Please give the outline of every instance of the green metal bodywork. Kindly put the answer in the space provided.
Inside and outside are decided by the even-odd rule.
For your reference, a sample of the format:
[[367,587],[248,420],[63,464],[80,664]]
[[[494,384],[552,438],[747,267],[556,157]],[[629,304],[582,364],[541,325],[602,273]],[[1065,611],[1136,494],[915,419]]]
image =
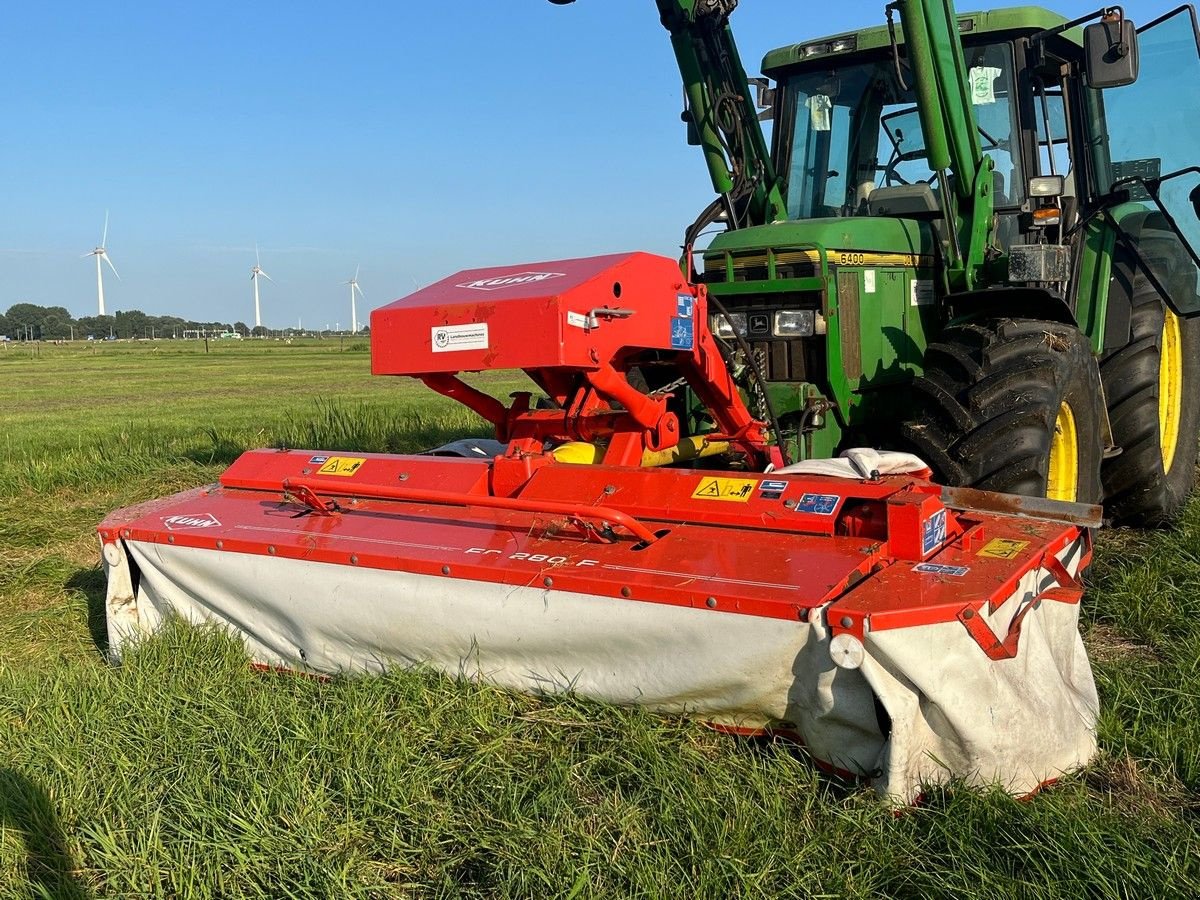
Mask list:
[[[860,430],[880,416],[895,418],[897,400],[887,389],[901,387],[919,373],[928,335],[939,328],[944,316],[935,300],[944,291],[932,227],[906,218],[818,218],[753,227],[720,234],[704,252],[705,276],[709,292],[730,306],[738,299],[780,297],[818,308],[825,320],[827,368],[819,387],[836,405],[825,425],[839,436],[846,430]],[[806,383],[784,389],[776,385],[776,407],[787,413],[803,407],[810,385]],[[811,273],[801,277],[782,277],[780,272],[802,255],[810,260]],[[744,267],[765,267],[766,279],[738,280]],[[832,451],[837,441],[817,439],[817,446]]]
[[[1031,33],[1053,28],[1067,21],[1063,16],[1039,7],[1028,6],[986,11],[957,13],[958,33],[964,37],[986,34],[1001,34],[1020,32]],[[768,77],[778,77],[781,70],[802,62],[809,62],[817,58],[840,55],[829,51],[806,54],[806,48],[851,39],[855,40],[855,52],[888,49],[890,45],[889,33],[885,24],[857,31],[841,33],[785,46],[768,52],[762,62],[762,70]],[[1082,29],[1076,28],[1063,33],[1062,37],[1076,44],[1081,43]]]
[[[808,371],[801,381],[767,381],[766,387],[781,422],[808,422],[809,427],[779,434],[792,457],[831,456],[845,443],[893,433],[908,413],[910,380],[921,373],[926,347],[949,322],[948,298],[980,296],[981,289],[1004,286],[1009,278],[1007,250],[996,245],[992,158],[982,150],[963,47],[1015,42],[1066,23],[1064,17],[1036,6],[956,14],[952,0],[897,0],[901,24],[894,37],[914,93],[928,166],[936,175],[944,227],[914,218],[852,214],[836,218],[787,219],[787,186],[767,148],[727,19],[737,0],[656,0],[682,73],[692,134],[703,150],[714,188],[722,198],[726,228],[701,252],[703,277],[711,294],[729,309],[804,308],[820,313],[824,371]],[[1146,211],[1136,203],[1090,220],[1077,240],[1071,291],[1047,317],[1069,310],[1097,354],[1104,350],[1116,232],[1122,217]],[[886,25],[786,45],[765,55],[762,72],[782,85],[796,73],[837,70],[862,61],[891,60],[893,36]],[[1080,59],[1083,29],[1073,27],[1045,40],[1062,60]],[[956,306],[956,322],[973,314]],[[806,419],[817,408],[828,414]]]

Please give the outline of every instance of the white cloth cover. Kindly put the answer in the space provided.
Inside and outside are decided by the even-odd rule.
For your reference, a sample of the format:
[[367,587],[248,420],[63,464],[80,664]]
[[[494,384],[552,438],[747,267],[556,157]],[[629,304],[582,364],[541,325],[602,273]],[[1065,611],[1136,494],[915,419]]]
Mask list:
[[[865,634],[865,659],[858,669],[837,668],[832,661],[824,609],[814,611],[809,623],[566,592],[150,543],[126,542],[106,547],[108,640],[115,660],[132,640],[157,630],[168,616],[225,627],[241,637],[254,660],[269,665],[324,673],[380,671],[388,666],[429,665],[452,675],[484,679],[508,688],[533,693],[573,692],[605,701],[640,705],[744,728],[789,727],[800,734],[815,758],[870,780],[891,803],[911,803],[925,784],[957,777],[975,784],[997,784],[1019,795],[1087,762],[1095,749],[1096,690],[1078,629],[1079,605],[1042,600],[1024,618],[1017,657],[993,663],[958,621]],[[1028,573],[1009,600],[985,619],[1002,636],[1015,615],[1055,581],[1046,569]],[[1059,555],[1067,571],[1076,572],[1081,548],[1077,542]]]
[[777,474],[796,474],[819,475],[858,480],[871,479],[884,475],[904,474],[930,470],[928,465],[916,455],[897,451],[880,451],[870,448],[852,448],[842,452],[837,459],[817,459],[802,461],[774,470]]

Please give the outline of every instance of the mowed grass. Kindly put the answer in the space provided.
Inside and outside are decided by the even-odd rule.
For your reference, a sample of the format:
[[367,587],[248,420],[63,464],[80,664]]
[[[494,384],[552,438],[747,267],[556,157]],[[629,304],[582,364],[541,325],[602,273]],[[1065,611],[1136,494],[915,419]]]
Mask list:
[[[1093,766],[1027,802],[967,789],[938,791],[924,807],[896,817],[867,790],[827,780],[794,748],[725,738],[691,722],[572,699],[537,700],[419,672],[326,681],[254,674],[237,645],[219,635],[173,628],[112,669],[101,660],[103,595],[93,526],[109,509],[214,479],[235,454],[254,445],[409,451],[484,429],[480,421],[407,380],[370,377],[365,344],[311,343],[180,344],[170,342],[0,350],[3,426],[0,430],[0,897],[155,897],[1193,897],[1200,887],[1200,505],[1173,532],[1102,534],[1086,607],[1086,633],[1102,695],[1101,754]],[[500,396],[520,386],[519,380],[493,374],[479,382]]]

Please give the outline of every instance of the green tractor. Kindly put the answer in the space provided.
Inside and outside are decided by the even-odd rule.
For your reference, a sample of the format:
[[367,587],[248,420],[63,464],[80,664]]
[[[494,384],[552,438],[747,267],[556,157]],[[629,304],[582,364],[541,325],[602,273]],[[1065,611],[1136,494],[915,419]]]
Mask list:
[[[703,149],[717,198],[686,232],[684,264],[690,276],[707,284],[716,332],[748,398],[790,460],[821,458],[858,445],[913,450],[947,483],[1070,501],[1104,502],[1108,516],[1130,523],[1160,523],[1178,514],[1194,483],[1200,423],[1200,172],[1200,44],[1194,10],[1187,5],[1138,29],[1116,7],[1073,21],[1032,6],[958,15],[950,0],[900,0],[886,7],[886,25],[785,46],[765,55],[764,78],[749,83],[728,24],[738,0],[657,0],[684,81],[689,139]],[[759,121],[773,122],[769,143]],[[692,415],[693,434],[707,425]]]

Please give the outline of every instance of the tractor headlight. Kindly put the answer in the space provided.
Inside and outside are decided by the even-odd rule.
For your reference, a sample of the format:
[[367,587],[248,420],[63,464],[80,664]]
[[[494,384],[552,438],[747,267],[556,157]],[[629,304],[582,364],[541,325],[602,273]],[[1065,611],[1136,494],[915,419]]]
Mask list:
[[774,313],[772,333],[775,337],[786,338],[809,337],[815,334],[815,310],[779,310]]
[[735,313],[729,313],[729,317],[719,314],[710,315],[710,327],[713,333],[720,338],[731,339],[735,336],[735,328],[737,335],[746,336],[747,332],[747,317],[745,313]]

